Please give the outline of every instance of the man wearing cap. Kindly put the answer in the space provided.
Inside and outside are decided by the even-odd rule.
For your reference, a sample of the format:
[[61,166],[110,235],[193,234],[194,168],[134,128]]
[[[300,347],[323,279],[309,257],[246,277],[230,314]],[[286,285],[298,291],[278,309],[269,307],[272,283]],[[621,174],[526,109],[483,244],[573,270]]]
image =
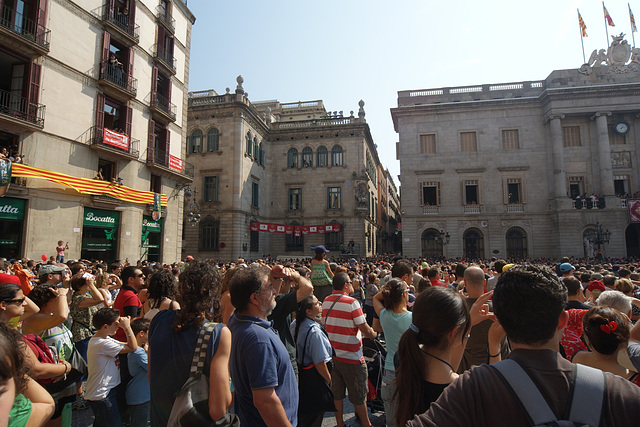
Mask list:
[[45,284],[59,286],[64,283],[67,273],[66,267],[62,264],[55,265],[51,264],[46,264],[41,266],[38,274],[39,276],[39,284]]
[[278,426],[289,427],[297,424],[298,392],[296,380],[288,352],[275,330],[267,319],[276,305],[276,292],[269,278],[272,272],[265,266],[251,266],[237,271],[233,277],[229,286],[231,301],[236,310],[229,320],[228,326],[233,336],[230,357],[230,371],[235,389],[234,406],[242,426]]
[[559,269],[561,273],[563,278],[568,277],[573,275],[573,271],[575,271],[575,267],[566,261],[565,263],[560,264]]
[[[291,334],[290,327],[292,320],[291,313],[297,310],[297,304],[305,298],[312,294],[314,289],[310,281],[300,275],[298,271],[290,268],[285,268],[281,265],[276,265],[271,269],[269,279],[276,293],[276,306],[266,320],[273,321],[273,327],[278,333],[281,340],[287,349],[294,371],[297,375],[296,350],[295,342]],[[291,285],[294,281],[298,286],[297,290],[291,291]]]
[[594,280],[589,283],[589,284],[587,288],[587,292],[586,293],[587,299],[591,299],[589,300],[594,301],[599,297],[600,293],[606,290],[606,288],[603,282],[599,280]]

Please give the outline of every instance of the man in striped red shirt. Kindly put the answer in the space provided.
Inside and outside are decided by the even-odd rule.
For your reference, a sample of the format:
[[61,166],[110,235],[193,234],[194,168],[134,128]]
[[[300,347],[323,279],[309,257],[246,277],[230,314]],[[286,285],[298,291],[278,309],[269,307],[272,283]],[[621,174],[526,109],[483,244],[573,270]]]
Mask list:
[[334,351],[331,388],[333,392],[337,411],[335,414],[338,427],[344,427],[343,414],[343,400],[345,396],[345,388],[363,427],[371,426],[366,407],[367,383],[367,370],[363,355],[361,337],[376,338],[377,334],[368,324],[358,301],[350,296],[354,291],[352,282],[346,273],[337,273],[333,279],[334,292],[325,298],[322,307],[322,317],[325,321],[325,327]]

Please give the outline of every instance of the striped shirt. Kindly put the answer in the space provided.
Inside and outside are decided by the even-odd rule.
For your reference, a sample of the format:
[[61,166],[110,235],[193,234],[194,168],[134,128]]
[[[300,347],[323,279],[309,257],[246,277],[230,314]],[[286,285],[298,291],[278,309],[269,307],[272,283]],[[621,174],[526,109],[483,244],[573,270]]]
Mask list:
[[[364,360],[363,356],[361,334],[357,326],[366,323],[366,319],[357,300],[349,296],[345,292],[339,291],[335,291],[325,298],[322,307],[322,318],[326,319],[325,328],[328,334],[330,342],[335,351],[335,359],[344,363],[355,364],[361,363]],[[327,319],[327,314],[333,304],[333,307]],[[334,306],[333,303],[339,298],[339,300]]]

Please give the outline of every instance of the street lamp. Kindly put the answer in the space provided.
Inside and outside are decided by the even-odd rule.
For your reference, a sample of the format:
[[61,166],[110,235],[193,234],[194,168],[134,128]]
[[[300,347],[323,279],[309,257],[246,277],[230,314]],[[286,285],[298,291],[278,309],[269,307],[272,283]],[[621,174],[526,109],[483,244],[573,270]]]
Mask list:
[[440,230],[439,234],[439,238],[442,242],[443,245],[445,245],[449,244],[450,240],[450,236],[451,237],[449,233],[444,231],[445,230]]
[[194,226],[199,222],[201,218],[199,205],[196,200],[197,189],[192,189],[189,187],[187,187],[184,192],[185,202],[190,202],[187,216],[187,220]]
[[603,253],[601,250],[602,245],[610,243],[611,232],[609,230],[603,231],[602,226],[598,221],[595,226],[595,230],[586,231],[585,236],[589,242],[597,247],[596,251],[598,254],[603,255]]

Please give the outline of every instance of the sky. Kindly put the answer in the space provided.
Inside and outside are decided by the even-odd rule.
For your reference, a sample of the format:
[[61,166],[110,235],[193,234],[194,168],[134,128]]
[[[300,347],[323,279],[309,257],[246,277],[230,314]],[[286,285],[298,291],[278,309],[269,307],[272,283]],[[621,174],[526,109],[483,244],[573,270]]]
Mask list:
[[[511,0],[452,0],[448,1],[408,0],[383,1],[377,0],[231,0],[188,0],[188,6],[197,19],[192,29],[189,91],[213,89],[222,94],[227,86],[234,92],[238,74],[244,77],[243,86],[252,102],[276,99],[282,103],[322,99],[328,111],[358,112],[358,101],[363,100],[366,117],[383,166],[388,169],[398,185],[399,163],[395,158],[395,144],[399,138],[393,127],[390,110],[397,105],[397,91],[485,84],[543,80],[554,70],[578,68],[584,63],[577,13],[578,8],[587,27],[588,36],[583,39],[586,58],[596,49],[606,49],[611,39],[606,37],[602,2],[598,0],[538,0],[534,2]],[[624,32],[629,43],[633,45],[627,1],[607,0],[605,5],[616,26],[608,28],[609,36]],[[640,27],[640,0],[632,0],[630,6]]]

